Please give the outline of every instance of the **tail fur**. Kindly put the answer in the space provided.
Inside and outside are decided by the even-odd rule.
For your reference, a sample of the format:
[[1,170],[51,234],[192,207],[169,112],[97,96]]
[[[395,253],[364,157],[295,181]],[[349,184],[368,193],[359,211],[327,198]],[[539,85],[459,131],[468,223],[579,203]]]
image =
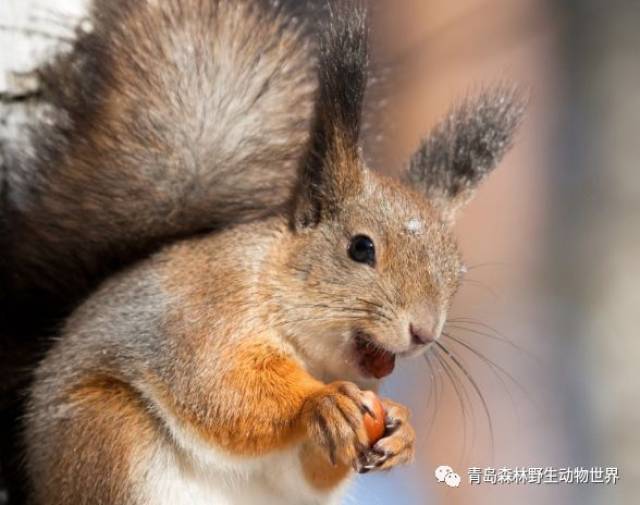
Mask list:
[[59,60],[41,73],[52,104],[65,113],[66,120],[35,134],[35,156],[22,158],[16,167],[6,197],[11,284],[26,288],[36,285],[55,291],[84,289],[91,279],[169,239],[261,216],[285,204],[295,181],[296,165],[306,146],[317,81],[314,53],[301,25],[266,0],[223,1],[219,0],[99,0],[94,7],[91,32],[81,35],[71,56]]

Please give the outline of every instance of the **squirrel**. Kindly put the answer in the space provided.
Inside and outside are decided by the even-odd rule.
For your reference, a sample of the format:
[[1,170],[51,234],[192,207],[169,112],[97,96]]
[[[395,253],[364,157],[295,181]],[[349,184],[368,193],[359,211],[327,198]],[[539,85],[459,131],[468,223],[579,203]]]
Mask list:
[[24,417],[25,464],[33,504],[167,504],[336,503],[353,473],[388,469],[412,460],[414,435],[406,407],[384,398],[385,435],[370,448],[362,417],[369,410],[364,395],[393,371],[396,359],[420,355],[438,338],[465,269],[452,232],[455,216],[510,147],[523,113],[523,102],[515,88],[500,84],[460,103],[421,142],[399,181],[376,173],[363,160],[359,141],[368,66],[367,11],[358,3],[331,2],[325,26],[314,34],[282,5],[264,0],[170,0],[166,1],[98,0],[93,7],[92,30],[80,36],[71,55],[41,73],[52,102],[65,112],[65,121],[35,136],[36,156],[19,161],[16,178],[9,175],[3,205],[7,256],[3,262],[2,282],[15,294],[41,290],[72,305],[82,298],[34,373]]

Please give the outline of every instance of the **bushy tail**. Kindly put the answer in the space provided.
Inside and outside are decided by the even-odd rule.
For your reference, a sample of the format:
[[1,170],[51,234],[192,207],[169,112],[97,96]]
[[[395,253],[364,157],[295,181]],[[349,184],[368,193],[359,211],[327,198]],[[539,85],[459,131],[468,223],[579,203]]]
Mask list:
[[215,0],[97,0],[89,29],[79,37],[73,53],[42,71],[46,89],[54,105],[65,113],[65,120],[35,135],[35,155],[20,160],[7,195],[9,218],[8,240],[11,284],[28,288],[35,285],[56,291],[82,289],[102,272],[149,251],[172,238],[261,216],[285,204],[295,180],[296,165],[306,146],[317,81],[314,54],[300,25],[266,0],[219,1]]

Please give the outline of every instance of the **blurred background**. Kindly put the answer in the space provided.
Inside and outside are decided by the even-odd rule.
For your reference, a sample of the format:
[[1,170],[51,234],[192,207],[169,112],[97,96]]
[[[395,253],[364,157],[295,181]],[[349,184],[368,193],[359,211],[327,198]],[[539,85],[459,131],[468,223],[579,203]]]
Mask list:
[[[373,166],[389,173],[399,170],[420,139],[454,102],[485,83],[505,80],[517,82],[530,93],[529,112],[514,149],[463,213],[456,230],[469,267],[468,278],[456,300],[443,342],[452,356],[435,352],[426,360],[403,363],[382,392],[411,406],[418,439],[416,464],[387,474],[358,477],[345,503],[412,505],[427,504],[633,504],[640,494],[640,463],[636,458],[640,444],[640,344],[636,328],[640,304],[640,173],[638,169],[640,118],[640,1],[456,0],[372,0],[375,65],[387,70],[387,79],[372,93],[366,150]],[[68,43],[86,2],[74,0],[38,1],[0,0],[0,99],[30,93],[29,71],[37,60]],[[504,468],[618,467],[619,481],[613,484],[469,484],[468,468]],[[21,124],[26,104],[4,100],[0,134]],[[433,472],[438,465],[449,465],[463,478],[459,488],[451,488],[437,482]]]

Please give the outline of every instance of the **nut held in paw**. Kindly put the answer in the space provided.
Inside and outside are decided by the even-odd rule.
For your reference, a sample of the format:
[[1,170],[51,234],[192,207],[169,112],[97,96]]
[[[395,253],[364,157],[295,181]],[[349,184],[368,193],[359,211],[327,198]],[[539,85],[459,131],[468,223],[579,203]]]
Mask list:
[[382,403],[374,392],[370,391],[364,391],[365,403],[373,413],[375,417],[366,412],[364,415],[364,424],[368,437],[370,446],[372,446],[383,436],[385,429],[385,425],[384,421],[385,417],[385,412]]

